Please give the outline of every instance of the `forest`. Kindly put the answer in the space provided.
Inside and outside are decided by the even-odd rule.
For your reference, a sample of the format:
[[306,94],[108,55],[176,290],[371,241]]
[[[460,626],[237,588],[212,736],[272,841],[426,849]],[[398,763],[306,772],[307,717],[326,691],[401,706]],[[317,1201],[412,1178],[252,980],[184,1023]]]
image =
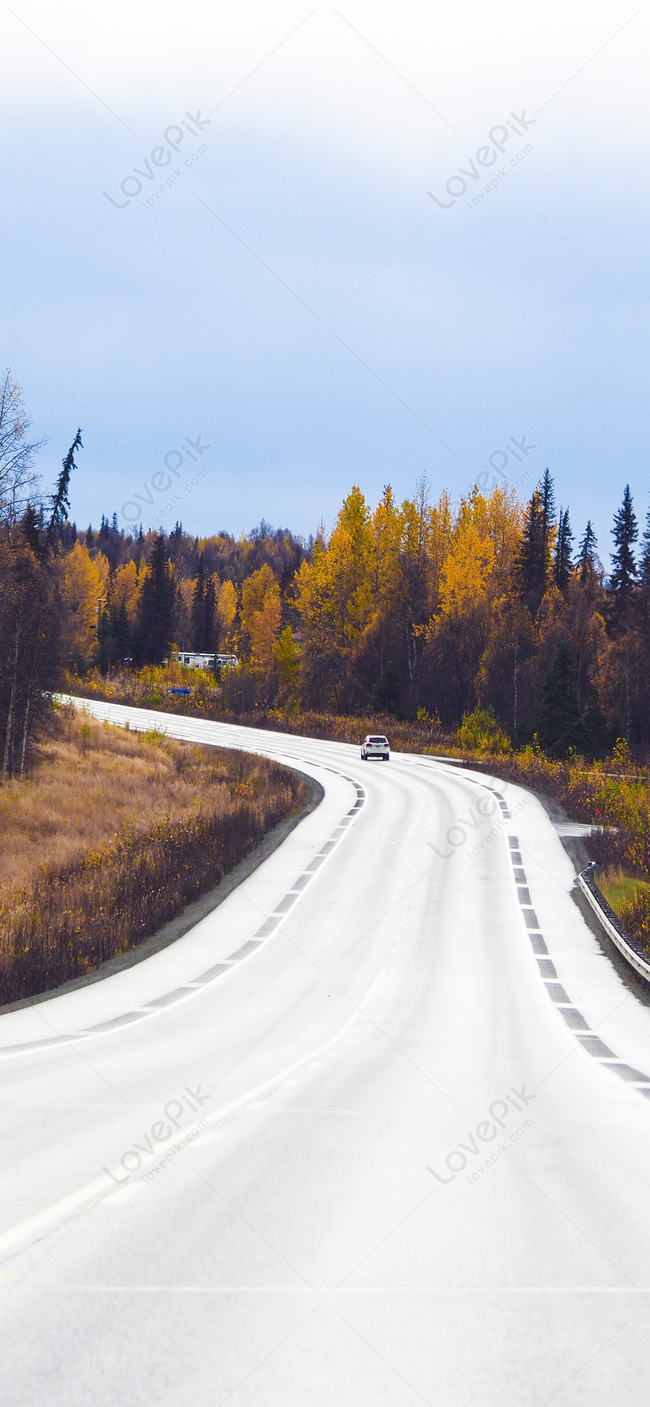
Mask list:
[[298,709],[431,722],[452,733],[478,710],[515,746],[533,742],[552,757],[603,757],[621,737],[640,760],[650,749],[650,513],[640,522],[628,486],[621,486],[606,571],[590,521],[574,536],[568,506],[557,504],[554,476],[548,468],[525,504],[506,483],[473,490],[454,503],[446,490],[435,499],[426,479],[400,504],[389,485],[374,508],[353,485],[328,535],[323,526],[308,540],[263,522],[248,534],[189,534],[179,522],[170,533],[120,529],[116,513],[83,530],[70,521],[70,481],[83,445],[78,430],[50,494],[43,494],[34,464],[41,444],[29,440],[29,420],[20,390],[7,372],[0,386],[0,761],[2,777],[25,773],[53,690],[166,662],[178,648],[235,653],[241,665],[221,681],[228,713]]

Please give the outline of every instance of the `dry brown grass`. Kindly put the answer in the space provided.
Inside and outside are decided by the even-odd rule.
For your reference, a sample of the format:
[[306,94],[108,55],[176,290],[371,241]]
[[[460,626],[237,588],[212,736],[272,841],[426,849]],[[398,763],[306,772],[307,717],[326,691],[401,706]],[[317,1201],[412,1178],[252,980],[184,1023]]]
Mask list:
[[215,750],[167,741],[163,735],[132,733],[67,710],[58,713],[53,737],[41,748],[41,758],[27,781],[11,781],[0,788],[0,886],[31,876],[42,863],[61,864],[119,834],[126,826],[147,829],[164,815],[179,816],[214,801],[209,775],[215,764]]
[[266,831],[305,801],[305,789],[298,776],[265,759],[230,750],[179,743],[156,733],[130,733],[70,712],[59,714],[55,731],[30,779],[0,788],[0,1003],[49,989],[140,941],[212,886],[259,842]]

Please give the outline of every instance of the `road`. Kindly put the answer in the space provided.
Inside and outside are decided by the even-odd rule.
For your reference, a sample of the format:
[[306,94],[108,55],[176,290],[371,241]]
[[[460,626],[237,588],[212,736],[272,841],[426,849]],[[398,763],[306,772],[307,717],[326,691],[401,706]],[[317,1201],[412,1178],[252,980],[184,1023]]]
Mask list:
[[[650,1010],[613,968],[569,896],[575,874],[541,803],[518,788],[428,759],[395,754],[389,763],[362,763],[354,747],[157,715],[175,736],[251,748],[293,763],[322,783],[325,798],[265,863],[192,931],[162,952],[113,977],[0,1017],[2,1092],[2,1401],[5,1407],[132,1407],[183,1404],[199,1407],[414,1407],[422,1402],[450,1407],[636,1407],[647,1402],[650,1373]],[[94,713],[136,726],[151,723],[152,713],[97,704]]]

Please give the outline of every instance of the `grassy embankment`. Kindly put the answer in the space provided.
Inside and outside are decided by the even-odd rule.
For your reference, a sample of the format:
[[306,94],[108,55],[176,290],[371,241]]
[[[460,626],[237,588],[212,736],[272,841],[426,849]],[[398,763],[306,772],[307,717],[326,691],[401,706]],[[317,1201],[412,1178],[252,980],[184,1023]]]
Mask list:
[[[553,797],[571,818],[599,828],[587,844],[592,857],[602,865],[598,882],[629,933],[650,955],[650,781],[646,771],[635,767],[624,745],[616,748],[612,757],[594,763],[578,757],[558,762],[530,746],[512,752],[501,734],[498,752],[488,737],[480,740],[480,727],[470,726],[454,735],[445,732],[435,720],[399,721],[387,716],[349,717],[291,709],[234,713],[224,707],[225,693],[208,672],[182,669],[174,663],[165,667],[144,669],[135,674],[124,671],[103,679],[97,672],[83,680],[69,680],[71,691],[95,697],[199,717],[211,718],[335,741],[358,743],[366,732],[387,733],[395,750],[443,755],[469,761],[480,768]],[[188,687],[191,695],[182,697],[169,693],[173,687]],[[466,745],[474,735],[477,746]]]
[[174,742],[157,732],[140,734],[101,724],[67,710],[58,712],[53,737],[42,747],[40,761],[27,781],[9,781],[0,791],[0,1003],[45,991],[132,947],[213,886],[258,844],[265,833],[306,801],[306,788],[291,771],[267,760],[237,751]]
[[650,883],[628,876],[619,866],[606,866],[597,876],[597,884],[610,906],[620,918],[627,933],[642,941],[646,952],[650,957]]

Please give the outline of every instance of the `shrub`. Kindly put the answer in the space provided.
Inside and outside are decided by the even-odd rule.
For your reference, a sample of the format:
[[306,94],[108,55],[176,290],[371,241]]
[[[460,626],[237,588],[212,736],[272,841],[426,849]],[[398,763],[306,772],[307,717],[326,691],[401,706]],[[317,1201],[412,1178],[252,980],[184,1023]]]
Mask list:
[[625,933],[642,947],[646,953],[650,955],[650,895],[646,889],[638,889],[631,900],[620,905],[619,915]]
[[460,727],[455,735],[458,745],[468,752],[478,753],[504,754],[511,752],[511,741],[500,726],[492,708],[483,709],[477,708],[473,712],[464,714]]

